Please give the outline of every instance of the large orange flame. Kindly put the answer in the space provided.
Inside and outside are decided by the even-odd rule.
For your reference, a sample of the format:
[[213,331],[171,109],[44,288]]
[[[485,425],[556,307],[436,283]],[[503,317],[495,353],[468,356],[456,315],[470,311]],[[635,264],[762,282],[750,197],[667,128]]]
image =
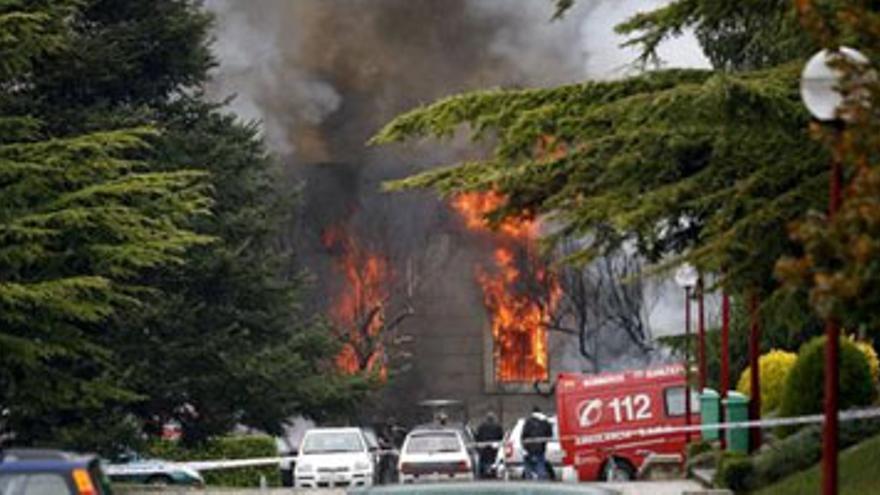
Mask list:
[[491,265],[477,268],[476,278],[482,289],[484,303],[490,315],[494,344],[495,376],[499,382],[522,382],[547,381],[549,373],[547,342],[547,323],[559,300],[560,290],[553,276],[536,254],[536,242],[540,229],[539,221],[529,218],[505,219],[491,230],[484,215],[504,205],[505,197],[495,192],[472,192],[458,195],[452,201],[452,206],[460,215],[469,229],[490,235],[496,247]]
[[334,226],[325,230],[322,237],[323,245],[332,251],[336,258],[336,268],[345,278],[345,285],[342,290],[335,298],[330,314],[334,322],[340,330],[343,347],[336,359],[337,366],[349,374],[377,372],[384,377],[386,372],[384,350],[381,340],[381,334],[385,324],[385,306],[388,296],[388,283],[390,274],[387,259],[362,247],[360,243],[340,226]]

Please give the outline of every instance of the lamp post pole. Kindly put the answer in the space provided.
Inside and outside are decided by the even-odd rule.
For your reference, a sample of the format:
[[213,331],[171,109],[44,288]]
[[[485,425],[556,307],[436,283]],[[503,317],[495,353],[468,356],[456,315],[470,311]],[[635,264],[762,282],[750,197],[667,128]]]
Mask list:
[[[749,345],[750,384],[751,396],[749,404],[750,420],[760,420],[761,416],[761,398],[760,375],[760,339],[761,331],[758,310],[758,292],[753,290],[750,296],[749,306],[750,320]],[[757,450],[761,445],[762,439],[760,427],[755,426],[750,431],[750,451]]]
[[[690,371],[690,346],[691,340],[690,321],[691,311],[690,307],[691,291],[691,286],[685,286],[685,340],[684,344],[685,366],[685,424],[688,428],[691,424],[691,395],[690,391],[691,387],[690,380],[691,376]],[[686,444],[689,444],[691,440],[691,431],[687,429],[685,435]]]
[[[726,416],[724,402],[727,399],[729,386],[729,337],[730,315],[730,301],[729,296],[725,290],[722,295],[722,317],[721,340],[720,350],[721,356],[721,375],[720,379],[721,395],[721,402],[722,422]],[[722,450],[726,448],[726,436],[723,429],[719,431]]]
[[[853,94],[845,94],[841,89],[841,83],[844,79],[840,62],[847,62],[851,65],[868,65],[868,59],[856,50],[844,46],[833,50],[822,50],[810,58],[802,71],[800,93],[806,108],[817,121],[833,124],[839,134],[848,116],[845,99],[851,98]],[[839,397],[839,346],[840,330],[839,323],[832,314],[826,321],[825,329],[826,337],[825,357],[824,416],[822,459],[822,486],[824,495],[836,495],[838,482]],[[842,201],[842,156],[836,148],[832,154],[829,189],[828,220],[832,220],[837,213]],[[850,104],[862,104],[849,100]],[[839,143],[840,136],[834,141]]]
[[[823,471],[822,482],[824,495],[836,495],[838,491],[838,455],[839,421],[838,413],[839,405],[839,350],[840,328],[838,323],[832,315],[826,322],[825,376],[824,391],[825,398],[824,409],[825,422],[823,432]],[[831,221],[839,209],[842,199],[842,169],[839,157],[836,150],[832,157],[831,166],[828,217]]]
[[698,284],[697,292],[698,318],[697,322],[698,342],[699,375],[699,385],[701,394],[706,387],[707,383],[706,343],[705,338],[704,303],[704,287],[702,277],[700,277]]
[[[684,352],[685,386],[684,400],[685,426],[691,426],[691,383],[690,356],[691,334],[690,326],[691,311],[690,307],[691,291],[697,286],[699,279],[699,274],[695,268],[687,262],[679,267],[675,275],[675,281],[679,286],[685,290],[685,329]],[[690,443],[691,437],[691,433],[689,429],[685,432],[685,439],[686,443]]]

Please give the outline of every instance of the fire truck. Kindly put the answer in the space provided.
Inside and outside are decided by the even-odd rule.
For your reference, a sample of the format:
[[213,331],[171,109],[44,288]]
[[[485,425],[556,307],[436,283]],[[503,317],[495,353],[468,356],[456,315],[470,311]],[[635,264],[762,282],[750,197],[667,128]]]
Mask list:
[[[663,431],[668,427],[685,426],[685,371],[682,365],[669,365],[656,368],[589,375],[574,373],[561,373],[557,379],[556,394],[559,434],[565,455],[565,464],[574,466],[580,481],[633,479],[645,465],[658,459],[683,461],[687,433]],[[699,403],[696,392],[691,389],[691,425],[699,424]],[[692,432],[690,440],[698,440],[699,432]]]

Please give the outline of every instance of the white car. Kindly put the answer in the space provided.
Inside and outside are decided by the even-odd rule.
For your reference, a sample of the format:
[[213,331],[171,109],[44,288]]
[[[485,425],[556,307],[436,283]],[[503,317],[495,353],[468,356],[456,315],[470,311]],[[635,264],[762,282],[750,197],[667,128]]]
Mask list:
[[373,454],[369,449],[364,433],[360,428],[315,428],[306,432],[300,445],[295,468],[294,482],[295,488],[350,487],[370,487],[373,483],[375,469]]
[[439,427],[435,428],[421,428],[414,430],[408,434],[402,446],[398,467],[400,483],[412,483],[426,481],[472,481],[475,477],[476,461],[472,452],[466,444],[463,433],[455,429]]
[[[514,480],[521,479],[523,474],[525,452],[521,440],[522,430],[527,418],[520,418],[506,434],[497,456],[495,468],[500,478],[507,480]],[[546,457],[552,467],[557,481],[577,481],[577,474],[574,468],[562,462],[565,455],[558,440],[558,426],[556,415],[547,417],[553,428],[553,434],[554,440],[547,443]]]

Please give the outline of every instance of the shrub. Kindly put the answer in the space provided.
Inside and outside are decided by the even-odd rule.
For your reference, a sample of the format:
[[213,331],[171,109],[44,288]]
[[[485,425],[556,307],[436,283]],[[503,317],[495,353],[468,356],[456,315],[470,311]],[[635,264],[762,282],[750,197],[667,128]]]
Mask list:
[[[148,454],[153,457],[176,461],[239,459],[277,456],[277,445],[272,437],[260,435],[234,436],[213,438],[196,447],[187,448],[175,442],[162,440],[151,443],[148,449]],[[202,473],[207,484],[212,486],[251,487],[259,486],[261,475],[265,477],[270,486],[280,486],[280,473],[277,464],[268,466],[250,467],[206,471]]]
[[855,346],[863,353],[864,353],[868,361],[872,376],[875,386],[880,380],[880,359],[878,359],[878,355],[871,343],[863,341],[858,341],[851,339]]
[[756,488],[770,484],[789,475],[807,468],[818,462],[821,456],[821,426],[811,425],[787,437],[769,445],[753,458],[753,462],[755,470],[755,485],[751,488]]
[[690,458],[713,450],[711,443],[707,441],[702,440],[700,441],[692,442],[686,446],[686,456]]
[[[822,412],[824,388],[825,337],[817,337],[802,346],[795,364],[787,377],[780,411],[782,416],[795,416]],[[849,339],[841,339],[840,352],[840,390],[839,394],[840,408],[845,409],[856,406],[863,406],[871,404],[876,393],[868,360]],[[794,428],[783,428],[780,433],[785,434],[791,433]]]
[[754,467],[749,457],[744,454],[727,452],[721,457],[719,463],[714,480],[714,484],[718,487],[723,488],[727,488],[736,492],[741,492],[751,490],[754,485]]
[[[761,384],[761,410],[762,414],[768,413],[775,410],[780,406],[787,378],[797,359],[797,354],[775,349],[759,357],[759,364]],[[751,372],[750,368],[746,368],[741,375],[737,385],[737,390],[747,396],[751,396],[750,379]]]

